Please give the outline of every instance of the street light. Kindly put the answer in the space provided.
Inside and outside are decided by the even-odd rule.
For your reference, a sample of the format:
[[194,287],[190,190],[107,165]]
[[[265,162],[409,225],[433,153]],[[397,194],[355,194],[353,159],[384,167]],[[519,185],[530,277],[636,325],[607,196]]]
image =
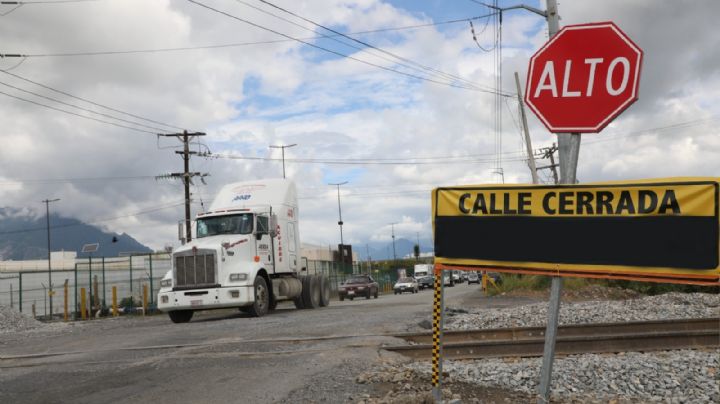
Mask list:
[[53,292],[52,288],[51,265],[51,254],[50,235],[49,212],[49,204],[52,202],[60,201],[60,198],[50,200],[48,199],[41,201],[46,204],[46,212],[47,234],[48,258],[48,294],[49,298],[50,320],[53,316]]
[[341,211],[340,194],[340,186],[348,183],[348,181],[344,181],[346,182],[338,183],[330,183],[327,185],[336,186],[337,186],[338,205],[339,219],[338,223],[340,230],[341,249],[344,245],[342,229],[343,224]]
[[288,145],[282,145],[274,146],[272,145],[268,147],[276,149],[278,148],[282,150],[282,158],[283,174],[283,178],[285,178],[285,163],[284,152],[285,148],[288,148],[293,147],[298,145],[296,144],[292,144]]
[[395,265],[397,265],[397,262],[395,244],[394,225],[398,223],[391,223],[392,229],[392,238],[393,252],[393,256]]

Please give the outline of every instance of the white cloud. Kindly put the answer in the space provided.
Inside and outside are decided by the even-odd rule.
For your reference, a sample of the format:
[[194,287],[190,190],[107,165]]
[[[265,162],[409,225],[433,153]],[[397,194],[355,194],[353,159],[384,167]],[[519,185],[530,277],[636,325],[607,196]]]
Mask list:
[[[29,58],[11,72],[88,99],[168,123],[209,133],[202,140],[215,153],[278,158],[268,145],[295,142],[299,146],[286,150],[288,176],[296,179],[301,197],[301,228],[303,240],[321,245],[338,244],[337,195],[327,182],[347,177],[342,196],[345,239],[360,245],[370,240],[390,240],[390,223],[395,223],[396,237],[429,239],[431,230],[429,192],[433,186],[495,182],[492,95],[422,82],[289,41],[260,45],[123,55]],[[645,50],[640,99],[601,134],[584,136],[577,176],[583,181],[686,175],[717,175],[720,171],[720,141],[716,122],[720,117],[720,34],[712,28],[720,3],[709,0],[698,2],[598,1],[584,0],[560,4],[561,25],[612,19]],[[52,209],[87,222],[116,217],[100,223],[115,231],[128,233],[156,249],[174,241],[183,208],[166,206],[182,201],[181,183],[140,179],[95,181],[78,179],[93,177],[146,177],[182,170],[182,161],[171,147],[179,142],[97,123],[0,96],[0,107],[4,112],[0,173],[0,193],[4,206],[40,211],[45,197],[63,198]],[[186,2],[169,1],[109,0],[97,3],[23,7],[1,19],[2,53],[41,53],[165,48],[275,40],[281,37]],[[493,85],[493,53],[482,52],[473,42],[467,23],[361,36],[383,49],[489,88]],[[431,5],[421,12],[380,0],[277,1],[279,5],[338,30],[348,32],[420,24],[441,20]],[[546,40],[545,24],[539,17],[522,11],[506,12],[503,29],[503,90],[515,93],[513,71],[524,77],[529,56]],[[280,176],[282,163],[192,157],[192,170],[210,173],[207,186],[193,186],[195,212],[226,182]],[[503,109],[503,166],[507,182],[529,182],[530,176],[524,161],[519,132],[509,114],[518,106],[513,98]],[[305,39],[314,34],[236,2],[204,0],[207,4],[289,35]],[[379,159],[449,156],[444,164],[392,165],[345,165],[297,164],[292,159]],[[324,39],[312,43],[388,67],[383,58]],[[529,112],[531,134],[536,148],[550,145],[556,138]],[[486,10],[470,2],[446,5],[460,17],[482,15]],[[0,81],[56,98],[62,96],[1,73]],[[253,0],[247,2],[307,26],[312,26]],[[52,103],[1,86],[0,91],[48,104]],[[484,45],[491,45],[492,24],[479,38]],[[395,64],[391,68],[415,75],[426,74]],[[0,70],[14,65],[18,60],[0,59]],[[67,101],[101,111],[78,100],[62,98]],[[472,162],[456,163],[464,156],[473,156]],[[478,32],[484,21],[475,21]]]

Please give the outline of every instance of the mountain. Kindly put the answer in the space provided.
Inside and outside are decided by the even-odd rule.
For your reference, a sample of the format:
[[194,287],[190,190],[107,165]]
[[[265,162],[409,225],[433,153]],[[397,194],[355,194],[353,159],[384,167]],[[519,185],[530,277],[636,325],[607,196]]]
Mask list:
[[[99,251],[92,253],[94,257],[114,257],[127,252],[151,252],[152,250],[137,241],[129,235],[106,232],[96,227],[71,218],[65,218],[51,213],[50,217],[51,251],[76,251],[79,257],[85,257],[89,254],[80,252],[84,244],[99,243]],[[0,208],[0,260],[22,260],[43,259],[47,258],[47,224],[45,216],[36,217],[26,211],[10,208]]]

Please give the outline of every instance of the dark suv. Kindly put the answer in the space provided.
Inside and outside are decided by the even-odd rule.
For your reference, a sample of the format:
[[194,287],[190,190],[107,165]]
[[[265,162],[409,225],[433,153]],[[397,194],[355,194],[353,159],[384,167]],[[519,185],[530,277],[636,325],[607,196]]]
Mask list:
[[367,300],[372,296],[378,299],[379,286],[370,275],[353,275],[340,285],[338,292],[340,301],[343,301],[346,297],[351,300],[352,300],[356,297],[364,296]]

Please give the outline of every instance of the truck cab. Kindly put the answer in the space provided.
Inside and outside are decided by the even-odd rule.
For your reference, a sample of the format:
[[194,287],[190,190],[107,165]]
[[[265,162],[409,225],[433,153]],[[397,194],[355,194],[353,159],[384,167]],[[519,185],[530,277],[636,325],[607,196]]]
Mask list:
[[285,179],[232,184],[224,186],[208,210],[196,216],[196,239],[176,249],[172,255],[172,268],[163,278],[158,296],[158,309],[168,313],[173,322],[188,322],[194,311],[230,307],[236,307],[254,316],[264,315],[281,300],[295,300],[298,307],[316,307],[329,301],[329,283],[325,277],[305,274],[300,266],[300,247],[298,227],[298,211],[295,187],[291,181]]

